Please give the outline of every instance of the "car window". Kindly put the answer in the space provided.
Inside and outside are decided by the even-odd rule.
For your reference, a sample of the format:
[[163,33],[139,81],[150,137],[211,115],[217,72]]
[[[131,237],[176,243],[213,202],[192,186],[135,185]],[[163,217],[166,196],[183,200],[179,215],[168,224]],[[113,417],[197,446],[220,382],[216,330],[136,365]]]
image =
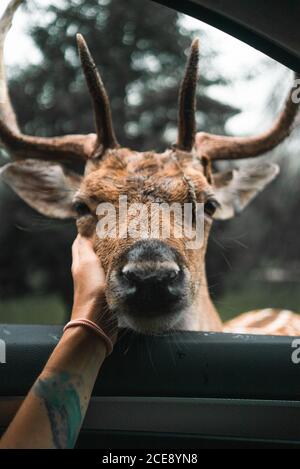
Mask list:
[[[201,22],[149,1],[131,0],[125,3],[118,0],[80,0],[69,4],[59,0],[47,4],[37,0],[19,11],[7,41],[6,60],[9,67],[9,88],[20,126],[26,134],[44,136],[62,135],[77,133],[87,134],[94,131],[93,113],[79,61],[75,37],[77,32],[84,33],[109,93],[115,129],[122,146],[145,151],[162,151],[177,140],[178,86],[184,73],[186,58],[192,39],[200,36],[200,68],[196,117],[198,130],[215,134],[241,136],[255,135],[269,128],[279,112],[292,80],[292,73],[283,66],[234,38]],[[259,159],[261,165],[276,164],[280,165],[280,175],[262,177],[266,166],[257,167],[258,161],[213,161],[213,171],[225,174],[239,170],[250,179],[259,178],[255,192],[261,192],[247,207],[240,215],[228,220],[216,220],[210,233],[206,258],[199,258],[200,288],[206,289],[222,321],[228,321],[245,312],[260,310],[260,316],[252,316],[238,325],[241,330],[248,325],[258,329],[261,323],[269,322],[271,332],[278,332],[272,325],[282,310],[288,324],[298,318],[288,311],[296,314],[300,311],[299,276],[300,266],[297,207],[299,197],[297,145],[299,133],[296,129],[289,139]],[[1,323],[62,324],[68,317],[72,302],[71,245],[76,235],[74,220],[59,220],[44,216],[26,204],[3,180],[0,184],[0,319]],[[204,301],[200,311],[212,317],[213,306]],[[80,175],[83,171],[83,163],[72,162],[69,167]],[[7,163],[7,153],[1,149],[1,166]],[[206,262],[207,279],[203,273]],[[243,196],[250,191],[243,188]],[[198,328],[192,323],[187,328]]]

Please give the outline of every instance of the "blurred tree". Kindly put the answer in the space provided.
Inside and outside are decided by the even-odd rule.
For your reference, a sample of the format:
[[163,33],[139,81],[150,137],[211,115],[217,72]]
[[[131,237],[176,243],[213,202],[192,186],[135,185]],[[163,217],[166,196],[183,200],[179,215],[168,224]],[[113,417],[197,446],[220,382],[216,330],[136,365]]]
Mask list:
[[[30,34],[42,55],[42,62],[36,66],[30,67],[12,82],[12,96],[17,109],[20,122],[28,133],[35,133],[40,135],[61,134],[72,132],[91,132],[94,127],[90,103],[78,57],[75,36],[78,31],[84,34],[109,92],[117,135],[123,145],[163,149],[167,143],[173,143],[174,138],[168,138],[168,133],[164,132],[166,128],[176,128],[178,87],[183,73],[186,58],[184,53],[191,43],[190,33],[178,26],[178,14],[174,11],[147,0],[143,1],[133,0],[125,2],[118,0],[74,0],[66,2],[62,1],[58,5],[40,6],[37,19],[47,18],[32,25],[29,29]],[[206,91],[209,85],[223,82],[221,76],[211,80],[206,76],[209,57],[202,57],[199,92],[199,123],[212,131],[223,132],[224,122],[237,110],[208,98]],[[29,13],[33,15],[37,8],[28,3]],[[27,103],[35,103],[31,107]]]
[[[186,59],[184,52],[190,45],[191,35],[178,24],[178,13],[148,0],[75,0],[63,1],[52,4],[41,2],[28,2],[29,32],[42,56],[41,64],[28,67],[15,75],[10,83],[11,95],[21,126],[26,133],[46,136],[93,131],[93,117],[89,98],[77,54],[75,36],[78,31],[84,35],[99,67],[110,96],[116,132],[120,142],[124,145],[143,150],[153,148],[161,150],[176,138],[177,102],[178,90]],[[0,260],[2,269],[1,296],[40,291],[58,291],[69,301],[70,295],[70,243],[74,236],[74,229],[69,224],[47,221],[28,208],[7,189],[2,188],[0,212],[5,219],[0,235]],[[208,98],[207,90],[210,85],[223,82],[221,77],[211,78],[209,71],[211,52],[202,58],[199,92],[198,118],[199,128],[224,133],[224,124],[237,110]],[[19,231],[22,226],[26,231]]]
[[[218,294],[225,289],[232,291],[242,288],[247,289],[247,285],[252,281],[260,283],[264,281],[263,288],[267,289],[268,304],[258,306],[263,307],[270,306],[275,307],[272,297],[272,291],[276,291],[280,282],[283,288],[293,281],[296,289],[300,273],[300,247],[299,240],[300,218],[298,214],[300,198],[299,183],[300,169],[298,153],[300,129],[296,129],[288,139],[271,152],[260,158],[245,162],[238,162],[233,166],[238,166],[262,162],[277,163],[280,167],[280,174],[249,206],[240,216],[228,221],[215,224],[211,236],[208,254],[209,258],[210,280],[212,291],[216,290]],[[269,81],[274,84],[270,88],[270,93],[266,100],[264,111],[257,125],[257,133],[262,128],[266,129],[277,117],[291,82],[290,72],[275,62],[268,65]],[[294,308],[289,303],[289,298],[285,298],[285,308]]]

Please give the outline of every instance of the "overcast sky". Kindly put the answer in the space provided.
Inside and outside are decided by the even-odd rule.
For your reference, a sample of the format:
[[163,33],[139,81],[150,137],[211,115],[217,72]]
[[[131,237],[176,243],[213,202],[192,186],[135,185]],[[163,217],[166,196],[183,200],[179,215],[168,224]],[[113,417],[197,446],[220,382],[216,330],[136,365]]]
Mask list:
[[[236,134],[250,133],[263,124],[263,112],[271,91],[278,82],[278,76],[286,77],[286,69],[282,66],[277,66],[274,74],[274,61],[240,41],[204,23],[187,16],[182,16],[182,24],[192,30],[205,30],[210,45],[219,53],[213,64],[214,70],[220,70],[223,75],[234,80],[233,85],[223,87],[219,86],[210,88],[211,96],[240,108],[244,111],[229,121],[228,126],[229,131]],[[21,8],[16,14],[12,28],[7,38],[5,51],[6,63],[12,67],[16,65],[20,66],[39,61],[39,55],[26,31],[26,25],[29,19]],[[0,16],[6,6],[9,0],[0,0]],[[255,75],[252,80],[244,80],[248,74]],[[34,0],[36,5],[41,4],[46,0]],[[49,0],[49,3],[59,4],[60,0]]]

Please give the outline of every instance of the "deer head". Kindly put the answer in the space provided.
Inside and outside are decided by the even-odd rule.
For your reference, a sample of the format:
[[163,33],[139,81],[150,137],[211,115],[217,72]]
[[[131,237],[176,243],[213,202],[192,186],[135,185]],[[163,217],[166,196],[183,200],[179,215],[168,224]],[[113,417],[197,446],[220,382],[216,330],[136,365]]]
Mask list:
[[[222,327],[219,318],[209,298],[205,273],[205,255],[208,238],[213,219],[227,219],[244,209],[257,193],[275,178],[279,170],[275,164],[265,163],[221,173],[213,173],[210,164],[216,160],[229,160],[256,157],[272,149],[289,135],[298,107],[292,100],[290,91],[283,110],[270,130],[257,137],[237,138],[197,133],[195,117],[199,51],[199,39],[193,41],[179,95],[178,137],[176,144],[161,154],[153,152],[138,152],[121,146],[118,142],[114,131],[109,100],[100,76],[83,37],[78,34],[77,39],[80,58],[94,109],[96,133],[87,135],[68,135],[60,137],[42,138],[24,135],[19,129],[10,102],[4,78],[3,58],[1,62],[2,82],[0,116],[0,140],[14,161],[3,167],[1,172],[2,178],[23,199],[32,207],[46,216],[60,218],[75,218],[79,233],[93,237],[95,250],[101,260],[107,276],[107,303],[110,309],[118,315],[120,324],[144,332],[158,332],[171,329],[218,330]],[[204,204],[205,219],[204,226],[204,241],[198,249],[187,249],[185,238],[177,239],[171,229],[168,239],[134,239],[130,237],[98,237],[96,228],[98,219],[97,208],[99,204],[109,202],[117,207],[120,195],[126,195],[129,203],[141,203],[147,206],[154,201],[183,204],[187,202]],[[0,34],[2,50],[5,35],[14,12],[21,0],[13,0],[2,18]],[[70,171],[65,165],[66,160],[80,159],[85,162],[85,171],[83,176]]]

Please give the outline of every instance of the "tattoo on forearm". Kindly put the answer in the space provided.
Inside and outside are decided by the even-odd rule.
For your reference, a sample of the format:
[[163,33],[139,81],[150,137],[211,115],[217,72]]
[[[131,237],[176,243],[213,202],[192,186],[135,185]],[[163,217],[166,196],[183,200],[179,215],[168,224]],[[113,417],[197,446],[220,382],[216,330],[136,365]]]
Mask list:
[[80,378],[76,376],[75,377],[66,372],[62,372],[47,378],[41,378],[34,384],[34,391],[36,395],[42,399],[47,410],[50,423],[54,446],[59,449],[68,448],[73,448],[76,442],[77,435],[82,421],[82,414],[79,394],[77,390],[80,388],[81,382]]

